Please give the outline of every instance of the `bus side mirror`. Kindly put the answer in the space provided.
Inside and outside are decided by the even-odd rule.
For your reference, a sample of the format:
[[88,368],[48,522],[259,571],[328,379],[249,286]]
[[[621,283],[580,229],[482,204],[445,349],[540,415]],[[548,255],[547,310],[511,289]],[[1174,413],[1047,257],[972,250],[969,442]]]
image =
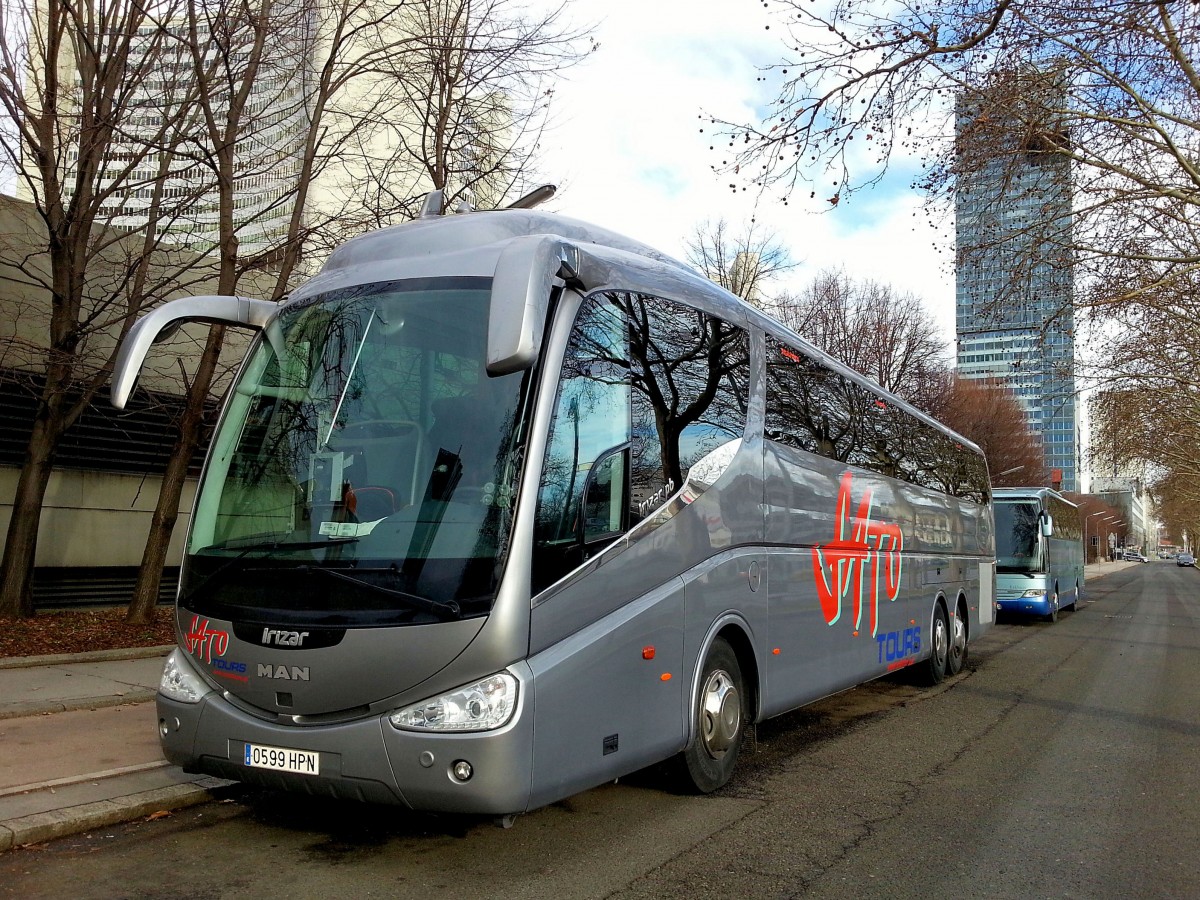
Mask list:
[[[135,384],[146,355],[152,345],[167,338],[186,322],[198,322],[227,325],[258,330],[265,327],[279,308],[277,303],[232,296],[199,296],[179,299],[167,302],[138,319],[123,340],[115,361],[111,382],[110,397],[112,405],[118,409],[124,409]],[[277,337],[268,328],[268,336],[274,344]]]
[[1040,525],[1041,534],[1045,537],[1049,537],[1053,535],[1053,521],[1051,516],[1047,514],[1042,517]]
[[513,239],[501,253],[494,272],[488,330],[486,369],[490,375],[501,375],[528,369],[536,362],[548,314],[551,291],[555,284],[576,283],[580,281],[581,254],[578,248],[562,239],[548,235],[530,235]]

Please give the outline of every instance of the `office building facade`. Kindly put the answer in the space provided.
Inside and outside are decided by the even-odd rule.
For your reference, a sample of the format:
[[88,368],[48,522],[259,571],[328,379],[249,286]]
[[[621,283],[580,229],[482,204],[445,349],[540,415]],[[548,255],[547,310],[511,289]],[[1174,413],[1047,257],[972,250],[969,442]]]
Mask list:
[[[285,0],[272,11],[278,24],[271,48],[250,78],[245,74],[250,51],[247,35],[225,34],[223,39],[236,42],[219,54],[211,23],[199,16],[193,24],[183,16],[150,22],[131,33],[127,50],[126,81],[118,112],[119,121],[88,191],[100,198],[97,223],[116,232],[143,232],[153,227],[155,239],[200,253],[211,251],[220,239],[220,195],[217,188],[218,164],[205,115],[197,101],[194,48],[205,48],[201,64],[208,72],[207,92],[216,129],[222,129],[232,102],[244,104],[244,126],[236,136],[229,212],[237,235],[239,255],[247,260],[276,248],[286,237],[294,210],[294,191],[308,121],[316,22],[309,0]],[[81,161],[77,120],[84,114],[78,100],[84,89],[68,43],[57,51],[60,76],[74,87],[59,94],[58,117],[65,158],[61,172],[65,203],[72,200]],[[17,181],[17,199],[33,201],[37,177]],[[244,79],[250,86],[246,97],[236,98]],[[40,78],[36,65],[28,72],[31,80]]]
[[956,311],[957,367],[961,377],[994,380],[1011,389],[1023,408],[1031,431],[1042,439],[1047,472],[1061,490],[1080,489],[1080,431],[1074,372],[1075,334],[1073,307],[1071,163],[1061,151],[1069,136],[1045,121],[1045,108],[1056,108],[1055,102],[1033,102],[1030,98],[1062,96],[1052,77],[1030,74],[996,84],[996,91],[961,95],[956,112],[958,174],[956,197]]

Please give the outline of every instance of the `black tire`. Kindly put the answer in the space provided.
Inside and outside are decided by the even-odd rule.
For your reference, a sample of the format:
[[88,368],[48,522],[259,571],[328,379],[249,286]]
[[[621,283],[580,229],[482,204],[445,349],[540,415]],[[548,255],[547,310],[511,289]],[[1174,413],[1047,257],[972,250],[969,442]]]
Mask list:
[[920,680],[929,686],[937,685],[945,679],[949,663],[949,649],[950,641],[949,626],[945,610],[939,601],[935,606],[930,637],[931,650],[929,658],[917,669]]
[[1050,599],[1050,613],[1044,618],[1051,623],[1056,623],[1059,617],[1058,594],[1057,587]]
[[947,661],[947,675],[952,677],[960,673],[965,665],[968,653],[966,614],[965,604],[960,600],[956,610],[955,616],[950,628],[950,640]]
[[728,782],[735,767],[747,722],[747,705],[743,678],[736,654],[725,640],[719,637],[713,641],[702,669],[694,714],[694,732],[691,742],[678,759],[678,773],[681,786],[690,792],[711,793]]

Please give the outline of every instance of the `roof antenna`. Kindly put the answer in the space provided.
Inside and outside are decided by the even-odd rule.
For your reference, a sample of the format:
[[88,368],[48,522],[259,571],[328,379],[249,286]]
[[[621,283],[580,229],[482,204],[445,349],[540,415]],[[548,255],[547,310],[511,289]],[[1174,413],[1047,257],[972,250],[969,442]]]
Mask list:
[[529,209],[537,206],[553,197],[557,190],[556,185],[550,184],[546,184],[541,186],[526,194],[507,206],[506,209]]

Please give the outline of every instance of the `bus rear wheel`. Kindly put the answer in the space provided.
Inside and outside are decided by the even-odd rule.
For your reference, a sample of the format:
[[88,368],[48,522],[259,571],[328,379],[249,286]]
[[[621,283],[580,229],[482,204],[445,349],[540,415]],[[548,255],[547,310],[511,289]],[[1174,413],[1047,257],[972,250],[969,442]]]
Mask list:
[[736,654],[725,640],[718,637],[713,641],[703,667],[694,715],[692,740],[679,759],[679,774],[684,787],[702,793],[711,793],[729,781],[737,760],[746,724],[746,707],[744,682]]
[[967,641],[966,610],[964,605],[960,600],[950,630],[950,642],[947,663],[947,672],[950,677],[959,674],[964,667],[968,652]]
[[945,679],[949,665],[950,647],[950,636],[947,615],[940,601],[935,605],[931,633],[931,651],[920,672],[921,680],[930,686],[937,685]]

